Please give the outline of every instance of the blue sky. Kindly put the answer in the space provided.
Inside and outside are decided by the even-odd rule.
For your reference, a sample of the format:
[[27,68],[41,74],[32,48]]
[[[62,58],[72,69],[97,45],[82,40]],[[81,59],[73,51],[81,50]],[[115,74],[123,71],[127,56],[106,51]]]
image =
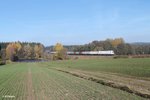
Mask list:
[[107,38],[123,37],[126,42],[150,42],[150,0],[0,0],[0,41],[29,41],[40,42],[47,46],[49,45],[53,45],[58,42],[66,45],[75,44],[83,44],[88,43],[94,40],[103,40]]

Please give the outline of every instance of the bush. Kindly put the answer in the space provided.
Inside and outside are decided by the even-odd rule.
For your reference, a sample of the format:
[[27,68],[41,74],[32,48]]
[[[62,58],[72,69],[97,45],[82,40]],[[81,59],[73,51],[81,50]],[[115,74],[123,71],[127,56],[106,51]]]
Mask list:
[[0,62],[0,65],[5,65],[7,63],[4,62]]
[[127,55],[118,55],[113,57],[114,59],[123,58],[129,58],[129,56]]
[[0,65],[5,65],[7,63],[1,59],[0,60]]

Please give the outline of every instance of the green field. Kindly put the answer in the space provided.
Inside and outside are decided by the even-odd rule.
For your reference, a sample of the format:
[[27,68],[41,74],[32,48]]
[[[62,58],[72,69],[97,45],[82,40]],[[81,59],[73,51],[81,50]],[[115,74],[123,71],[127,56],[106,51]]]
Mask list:
[[[97,60],[93,59],[94,60],[78,60],[60,61],[56,61],[41,63],[20,63],[10,64],[2,66],[0,66],[0,100],[143,100],[145,99],[141,97],[118,89],[107,86],[88,80],[71,75],[72,74],[62,72],[57,70],[57,69],[61,69],[67,71],[74,72],[74,73],[78,72],[95,77],[102,78],[101,76],[104,75],[102,79],[107,79],[107,75],[111,75],[113,77],[117,77],[128,78],[132,79],[132,77],[136,77],[137,80],[142,79],[142,83],[144,81],[148,84],[150,83],[149,77],[150,75],[150,59],[101,59]],[[150,85],[146,85],[148,89],[150,88],[149,86]]]
[[109,59],[103,58],[105,59],[96,59],[80,60],[73,60],[54,62],[49,63],[47,64],[51,66],[52,67],[61,67],[73,69],[85,70],[87,71],[98,72],[100,71],[109,72],[121,74],[134,76],[143,77],[150,77],[150,58],[143,58],[127,59],[111,59],[107,58]]

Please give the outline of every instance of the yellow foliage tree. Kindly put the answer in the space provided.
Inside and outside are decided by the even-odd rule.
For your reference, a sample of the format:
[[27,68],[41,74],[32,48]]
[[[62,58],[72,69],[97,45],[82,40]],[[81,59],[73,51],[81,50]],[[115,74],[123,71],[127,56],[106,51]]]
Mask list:
[[38,59],[43,57],[43,53],[44,49],[43,45],[39,44],[41,45],[36,45],[34,46],[35,58]]
[[111,43],[113,47],[117,47],[119,44],[123,44],[124,42],[123,38],[117,38],[113,40],[110,40],[110,44]]
[[56,59],[60,59],[61,60],[66,59],[66,57],[67,49],[63,47],[64,46],[60,43],[57,43],[54,47],[54,51],[57,53],[55,53],[53,58]]
[[22,47],[20,43],[18,42],[16,43],[11,43],[7,45],[6,52],[6,58],[10,60],[14,60],[14,56],[18,57],[17,56],[17,54],[21,49]]
[[16,43],[15,43],[17,51],[20,51],[22,47],[21,45],[22,44],[18,42]]
[[61,43],[57,43],[54,47],[54,51],[58,52],[59,51],[63,49],[64,48],[62,44]]
[[6,58],[10,60],[12,59],[13,55],[15,55],[15,49],[13,44],[11,43],[10,45],[9,43],[6,49]]

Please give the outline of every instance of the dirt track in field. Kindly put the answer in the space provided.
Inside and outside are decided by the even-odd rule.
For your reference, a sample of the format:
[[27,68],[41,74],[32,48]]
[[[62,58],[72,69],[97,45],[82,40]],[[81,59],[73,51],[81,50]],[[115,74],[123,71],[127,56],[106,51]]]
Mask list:
[[32,78],[31,69],[29,67],[28,72],[28,78],[27,76],[28,81],[27,85],[28,91],[28,95],[27,100],[35,100],[34,91],[32,84]]
[[[84,72],[85,71],[80,71],[74,70],[72,71],[66,70],[59,68],[54,68],[54,70],[56,70],[66,73],[70,74],[74,76],[79,77],[84,79],[93,81],[97,83],[101,83],[100,84],[115,88],[125,91],[129,93],[130,93],[146,98],[150,99],[149,88],[148,89],[149,85],[149,81],[144,80],[140,80],[131,78],[127,78],[119,76],[111,75],[107,75],[106,73],[106,76],[102,74],[103,76],[102,78],[98,77],[95,77],[93,74],[92,72],[92,74]],[[139,83],[138,81],[142,81],[145,83],[142,83],[146,86],[142,86],[141,83],[139,86],[138,82]],[[144,89],[141,88],[143,87]],[[133,84],[132,82],[133,80]],[[107,78],[109,79],[106,79]],[[122,80],[124,81],[121,81]],[[132,84],[129,84],[130,83]]]

